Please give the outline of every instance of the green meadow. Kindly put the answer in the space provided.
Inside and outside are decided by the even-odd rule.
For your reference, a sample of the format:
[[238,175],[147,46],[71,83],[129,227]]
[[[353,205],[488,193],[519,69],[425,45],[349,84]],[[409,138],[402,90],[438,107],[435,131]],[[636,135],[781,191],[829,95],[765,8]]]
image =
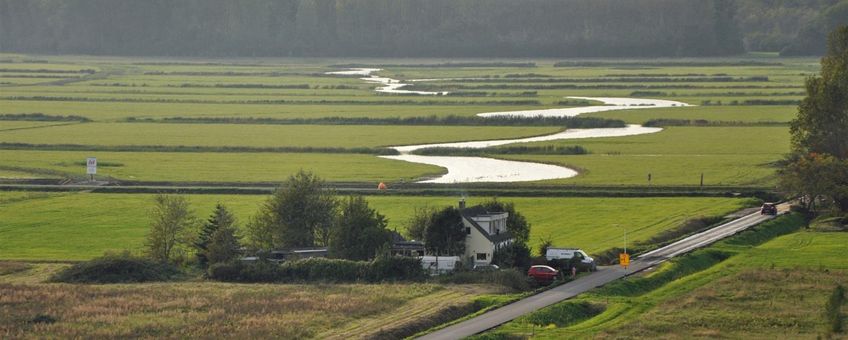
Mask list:
[[110,178],[135,181],[196,182],[281,182],[300,170],[314,171],[328,181],[347,182],[392,182],[411,181],[415,179],[442,174],[446,170],[436,166],[385,159],[366,154],[304,153],[234,153],[186,152],[108,152],[0,150],[0,156],[3,160],[0,169],[25,173],[34,169],[62,176],[73,177],[85,176],[85,158],[93,156],[99,158],[98,178]]
[[[148,213],[153,204],[153,194],[44,193],[0,192],[0,259],[33,260],[84,260],[101,255],[105,252],[122,250],[141,251],[149,224]],[[534,248],[541,238],[551,239],[558,246],[578,246],[592,253],[623,245],[623,237],[626,229],[629,242],[645,241],[661,232],[679,226],[688,219],[723,215],[755,203],[748,199],[724,198],[583,198],[510,197],[501,200],[513,203],[532,225],[531,244]],[[389,219],[390,228],[403,233],[414,210],[425,206],[438,207],[457,204],[457,197],[431,197],[381,196],[366,196],[370,204]],[[188,195],[195,214],[202,218],[209,214],[216,203],[224,203],[234,211],[241,224],[247,223],[267,196],[261,195]],[[474,204],[488,198],[469,198],[469,204]]]
[[658,133],[616,138],[599,138],[532,143],[528,145],[581,145],[591,152],[587,155],[521,155],[497,156],[503,158],[565,165],[579,170],[582,174],[574,178],[556,180],[552,182],[599,185],[610,184],[633,185],[648,185],[648,174],[651,174],[651,185],[700,185],[701,174],[704,174],[704,185],[767,186],[774,184],[774,163],[789,152],[789,127],[745,127],[668,127]]

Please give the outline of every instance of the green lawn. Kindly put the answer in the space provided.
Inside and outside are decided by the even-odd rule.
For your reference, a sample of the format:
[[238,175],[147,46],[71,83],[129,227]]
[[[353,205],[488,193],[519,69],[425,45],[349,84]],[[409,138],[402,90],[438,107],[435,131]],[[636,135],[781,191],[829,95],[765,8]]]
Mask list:
[[[148,223],[147,213],[152,205],[152,194],[31,193],[0,192],[0,219],[0,259],[51,260],[80,260],[97,256],[108,250],[141,250]],[[591,252],[597,252],[621,245],[625,228],[631,242],[645,240],[664,230],[676,227],[686,220],[694,217],[723,215],[747,205],[751,201],[744,199],[716,198],[505,198],[501,200],[513,202],[532,225],[531,242],[534,247],[541,237],[551,237],[557,246],[576,246]],[[456,197],[367,196],[369,203],[390,220],[390,228],[403,232],[414,208],[426,206],[439,207],[456,204]],[[190,195],[193,209],[202,217],[211,212],[216,202],[224,203],[232,208],[241,222],[247,222],[267,196],[201,195]],[[480,202],[483,198],[469,199],[470,204]]]
[[[93,152],[0,150],[0,170],[17,170],[18,176],[30,169],[53,171],[57,174],[85,176],[85,157],[97,157],[99,162],[98,177],[108,177],[126,180],[143,181],[205,182],[280,182],[302,169],[315,172],[328,181],[351,182],[389,182],[410,181],[414,179],[444,173],[444,169],[434,166],[380,158],[372,155],[319,153],[228,153],[162,152]],[[0,171],[0,179],[5,176]],[[37,175],[30,173],[30,177]]]

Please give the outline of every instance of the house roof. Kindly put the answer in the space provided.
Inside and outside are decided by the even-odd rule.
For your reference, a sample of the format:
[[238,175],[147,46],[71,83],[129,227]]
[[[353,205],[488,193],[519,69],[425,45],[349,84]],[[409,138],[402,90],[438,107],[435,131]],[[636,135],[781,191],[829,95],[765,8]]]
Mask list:
[[491,235],[472,218],[480,216],[487,216],[501,213],[493,213],[488,211],[482,206],[476,206],[465,208],[460,210],[463,219],[466,220],[485,237],[494,244],[497,244],[513,238],[513,237],[509,231],[505,230],[500,233],[495,235]]

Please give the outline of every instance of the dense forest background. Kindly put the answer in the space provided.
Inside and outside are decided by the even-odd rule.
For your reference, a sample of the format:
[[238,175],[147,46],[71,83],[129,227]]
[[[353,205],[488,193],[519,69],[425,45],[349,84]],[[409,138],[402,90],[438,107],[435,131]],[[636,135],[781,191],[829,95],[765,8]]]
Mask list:
[[782,51],[787,54],[815,54],[823,51],[825,32],[838,23],[845,23],[848,16],[848,0],[423,0],[0,0],[0,51],[33,53],[158,56],[287,56],[382,57],[672,57],[730,55],[750,50]]

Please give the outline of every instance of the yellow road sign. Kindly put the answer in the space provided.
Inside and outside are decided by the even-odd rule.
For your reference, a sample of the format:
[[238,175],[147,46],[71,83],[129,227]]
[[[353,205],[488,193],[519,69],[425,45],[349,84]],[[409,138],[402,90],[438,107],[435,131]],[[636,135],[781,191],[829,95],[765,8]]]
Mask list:
[[630,257],[628,253],[620,253],[619,257],[619,261],[621,266],[626,268],[628,265],[629,267]]

